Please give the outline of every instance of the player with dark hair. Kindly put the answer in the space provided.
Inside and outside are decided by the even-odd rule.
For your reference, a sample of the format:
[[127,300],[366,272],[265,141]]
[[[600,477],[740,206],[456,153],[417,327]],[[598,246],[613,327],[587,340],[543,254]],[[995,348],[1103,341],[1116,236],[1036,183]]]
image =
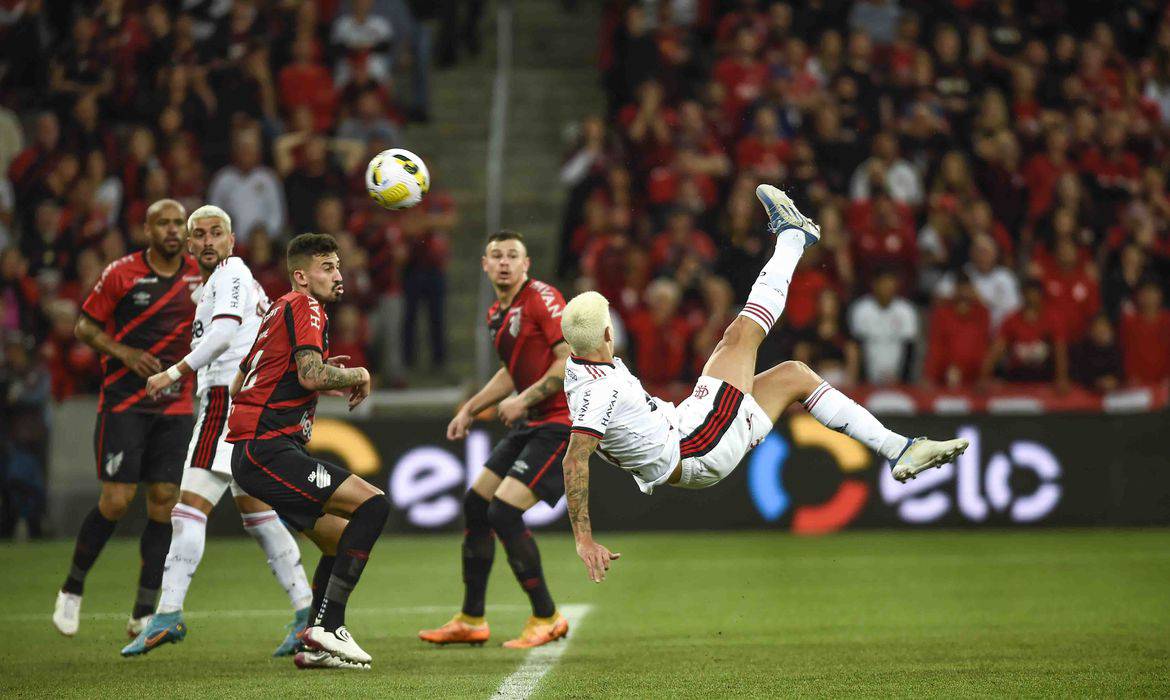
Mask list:
[[288,243],[287,266],[293,289],[275,301],[265,314],[256,339],[232,382],[228,441],[233,443],[232,477],[246,493],[270,505],[285,522],[306,534],[323,552],[313,579],[312,619],[301,638],[306,649],[293,657],[298,667],[367,668],[372,658],[353,639],[345,626],[345,607],[389,514],[389,502],[383,492],[340,467],[309,455],[305,447],[311,437],[318,393],[345,391],[351,411],[371,392],[370,374],[364,367],[345,368],[346,356],[329,357],[328,318],[322,304],[339,300],[344,291],[336,241],[329,235],[301,234]]
[[569,438],[570,422],[563,386],[564,368],[569,352],[559,325],[564,299],[555,287],[528,277],[530,262],[521,234],[505,230],[490,236],[481,264],[499,298],[486,316],[493,341],[503,365],[484,387],[463,405],[448,426],[447,437],[452,440],[465,438],[476,413],[495,405],[509,432],[496,446],[464,499],[465,530],[462,563],[465,592],[462,610],[440,628],[420,631],[420,639],[437,644],[460,643],[483,644],[491,634],[484,615],[486,586],[495,555],[495,537],[502,541],[515,577],[530,598],[532,613],[519,638],[503,643],[508,648],[532,648],[566,636],[569,622],[557,611],[547,587],[536,542],[521,516],[541,499],[553,507],[565,493],[561,462]]
[[194,305],[191,295],[202,281],[201,271],[185,250],[187,236],[185,210],[178,201],[165,199],[154,202],[147,210],[145,226],[148,247],[109,264],[84,303],[74,331],[78,338],[102,354],[102,384],[95,436],[96,471],[102,486],[98,504],[85,518],[79,531],[68,575],[57,596],[53,618],[54,626],[67,637],[77,633],[85,578],[135,496],[139,483],[147,484],[147,523],[139,543],[142,561],[136,598],[127,626],[128,636],[136,637],[155,608],[172,531],[171,511],[177,500],[187,445],[193,430],[192,376],[186,377],[159,394],[147,395],[146,378],[184,357],[189,346]]

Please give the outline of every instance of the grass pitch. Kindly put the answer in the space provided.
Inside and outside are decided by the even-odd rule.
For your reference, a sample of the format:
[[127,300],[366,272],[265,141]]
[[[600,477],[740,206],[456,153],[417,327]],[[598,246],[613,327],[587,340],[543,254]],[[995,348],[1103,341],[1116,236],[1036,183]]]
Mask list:
[[[563,654],[535,689],[533,698],[850,696],[1170,696],[1170,530],[1037,531],[862,532],[801,539],[780,533],[600,534],[601,542],[624,554],[604,585],[589,584],[567,535],[539,535],[546,572],[558,603],[592,606],[573,626]],[[114,540],[89,576],[79,636],[63,639],[49,623],[55,591],[67,568],[71,542],[0,546],[0,618],[9,624],[0,641],[0,697],[290,697],[490,697],[526,656],[497,646],[519,630],[528,609],[499,550],[487,601],[493,639],[486,648],[431,648],[414,638],[419,627],[441,624],[461,601],[458,539],[452,536],[383,537],[350,604],[350,629],[375,659],[372,672],[297,672],[290,660],[269,658],[289,617],[286,600],[250,539],[212,539],[187,601],[188,638],[138,659],[122,659],[118,653],[139,567],[135,540]],[[305,541],[305,565],[310,574],[316,558]]]

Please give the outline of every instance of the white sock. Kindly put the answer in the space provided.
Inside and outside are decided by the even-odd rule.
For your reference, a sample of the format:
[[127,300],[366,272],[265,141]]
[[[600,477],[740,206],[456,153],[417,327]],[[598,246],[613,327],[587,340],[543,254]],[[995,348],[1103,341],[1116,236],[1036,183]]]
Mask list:
[[207,517],[199,509],[180,503],[173,508],[171,516],[173,531],[164,571],[160,598],[157,609],[158,613],[168,613],[182,610],[185,598],[192,578],[202,558],[205,546]]
[[803,403],[810,414],[826,427],[845,433],[891,461],[898,458],[907,445],[907,438],[888,429],[867,410],[826,382],[821,382]]
[[265,552],[270,568],[280,584],[286,591],[295,611],[310,606],[312,599],[312,592],[301,563],[301,553],[293,536],[281,522],[274,510],[255,513],[241,514],[245,530],[255,539]]
[[776,248],[771,258],[765,265],[750,291],[748,300],[740,314],[760,325],[767,334],[782,314],[793,272],[805,248],[805,235],[803,231],[791,228],[777,235]]

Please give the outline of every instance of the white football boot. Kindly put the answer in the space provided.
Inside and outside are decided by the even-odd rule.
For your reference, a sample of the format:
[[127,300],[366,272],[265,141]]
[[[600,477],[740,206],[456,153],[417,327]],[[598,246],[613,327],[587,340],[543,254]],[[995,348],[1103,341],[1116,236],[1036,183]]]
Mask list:
[[943,441],[937,441],[921,437],[912,439],[892,466],[892,477],[901,483],[915,478],[917,474],[927,469],[938,467],[953,461],[967,449],[969,442],[965,439],[958,439]]
[[303,670],[321,669],[370,670],[370,663],[361,664],[348,661],[324,651],[310,649],[301,651],[295,654],[294,661],[296,667]]
[[79,627],[82,596],[59,591],[57,595],[52,620],[55,627],[62,635],[73,637],[77,632]]
[[769,218],[768,231],[774,235],[790,229],[796,229],[802,231],[805,235],[805,248],[818,243],[821,236],[820,227],[809,218],[800,212],[791,198],[783,191],[771,185],[761,183],[756,189],[756,195],[765,208]]
[[340,626],[333,632],[326,632],[322,626],[313,626],[306,629],[302,637],[302,643],[308,648],[327,652],[344,660],[360,664],[369,664],[373,658],[359,646],[344,626]]

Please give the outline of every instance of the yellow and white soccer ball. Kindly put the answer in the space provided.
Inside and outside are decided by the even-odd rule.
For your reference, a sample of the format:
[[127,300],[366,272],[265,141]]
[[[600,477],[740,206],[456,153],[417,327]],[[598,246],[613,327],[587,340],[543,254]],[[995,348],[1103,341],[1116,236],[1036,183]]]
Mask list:
[[369,162],[366,173],[366,187],[372,199],[381,207],[392,210],[408,208],[417,205],[429,191],[430,181],[429,171],[420,157],[405,149],[395,148],[381,152]]

